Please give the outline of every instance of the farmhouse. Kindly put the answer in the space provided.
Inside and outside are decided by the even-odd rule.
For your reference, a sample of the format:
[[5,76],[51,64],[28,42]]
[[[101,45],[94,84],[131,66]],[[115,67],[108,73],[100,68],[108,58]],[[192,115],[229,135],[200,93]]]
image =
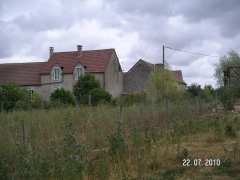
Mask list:
[[[139,60],[127,73],[123,73],[118,57],[114,49],[88,50],[82,50],[82,46],[78,44],[76,51],[64,52],[54,52],[54,48],[50,46],[48,61],[44,62],[28,63],[16,63],[0,64],[0,84],[14,83],[20,86],[26,87],[31,90],[35,91],[41,95],[43,99],[48,100],[48,99],[52,92],[59,88],[63,88],[72,91],[74,85],[80,76],[86,73],[92,74],[100,83],[101,87],[110,93],[114,97],[116,97],[123,93],[131,93],[143,91],[150,74],[156,68],[162,68],[162,64],[152,64],[143,60]],[[185,86],[182,76],[182,71],[172,71],[180,86]]]
[[81,75],[85,73],[89,73],[95,76],[95,77],[100,83],[101,87],[110,93],[114,97],[118,96],[122,93],[123,85],[123,78],[122,69],[120,64],[116,53],[114,49],[91,50],[83,51],[82,46],[78,45],[76,51],[66,52],[54,52],[54,48],[50,46],[49,53],[49,58],[47,62],[27,63],[0,64],[0,84],[13,83],[17,84],[17,85],[26,87],[39,93],[43,98],[47,100],[52,92],[58,88],[64,88],[68,90],[72,91],[73,86]]

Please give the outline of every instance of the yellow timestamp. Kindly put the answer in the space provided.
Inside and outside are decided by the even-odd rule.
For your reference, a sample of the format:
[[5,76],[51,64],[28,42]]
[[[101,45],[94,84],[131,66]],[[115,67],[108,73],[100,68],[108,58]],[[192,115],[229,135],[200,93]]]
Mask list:
[[182,162],[182,166],[187,167],[195,166],[196,167],[201,167],[199,166],[206,167],[212,167],[221,166],[221,160],[219,159],[210,159],[212,158],[206,159],[201,159],[195,158],[197,159],[183,159]]

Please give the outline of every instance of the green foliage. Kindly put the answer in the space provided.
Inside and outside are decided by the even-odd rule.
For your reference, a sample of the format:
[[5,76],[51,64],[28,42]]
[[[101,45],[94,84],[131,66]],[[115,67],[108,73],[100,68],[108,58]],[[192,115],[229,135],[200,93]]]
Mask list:
[[19,87],[17,85],[13,84],[8,84],[4,85],[1,85],[0,88],[0,111],[2,110],[11,111],[17,109],[26,110],[32,108],[40,108],[42,105],[42,101],[40,97],[36,92],[32,92],[30,91],[25,88]]
[[223,105],[225,110],[233,110],[234,106],[235,103],[238,98],[240,98],[239,89],[237,88],[226,88],[223,87],[219,88],[217,92],[218,92],[219,99],[220,101]]
[[88,99],[91,92],[93,90],[97,88],[100,88],[100,84],[99,83],[95,78],[93,75],[87,74],[86,75],[80,76],[79,80],[77,82],[74,86],[73,88],[73,92],[79,103],[83,104],[87,104],[88,103]]
[[1,105],[3,109],[9,111],[14,109],[19,101],[21,101],[24,97],[25,99],[26,94],[24,90],[19,88],[19,87],[13,84],[6,84],[8,85],[4,85],[0,86],[0,99]]
[[50,101],[53,103],[66,104],[73,105],[75,104],[74,97],[71,92],[66,90],[62,88],[61,89],[57,89],[52,93],[50,97]]
[[205,85],[204,88],[201,88],[201,86],[197,84],[191,84],[191,85],[187,87],[187,92],[190,96],[191,98],[195,98],[197,97],[202,99],[207,102],[211,102],[214,98],[215,94],[215,91],[211,85]]
[[151,101],[159,102],[164,100],[166,98],[173,100],[179,99],[183,94],[183,92],[179,86],[172,73],[172,72],[166,69],[162,69],[154,72],[150,75],[150,79],[146,87],[147,98],[148,97],[149,97]]
[[187,91],[192,97],[196,97],[201,95],[202,90],[200,85],[196,84],[193,84],[187,87]]
[[108,102],[108,104],[111,100],[111,96],[108,92],[101,88],[96,88],[90,91],[91,97],[91,103],[94,105],[96,105],[100,103],[104,103]]
[[39,94],[35,92],[33,92],[31,96],[31,104],[32,108],[37,109],[43,107],[43,102]]
[[110,150],[109,150],[111,155],[114,157],[116,156],[120,156],[124,154],[125,150],[126,147],[124,138],[120,129],[118,129],[117,132],[116,132],[110,136],[109,140],[110,146]]
[[215,95],[215,91],[211,85],[205,85],[202,91],[202,95],[201,95],[204,100],[208,102],[214,101],[213,100]]
[[[217,82],[220,87],[224,85],[224,75],[223,73],[225,69],[229,66],[234,65],[240,65],[240,58],[238,53],[234,51],[230,51],[232,52],[229,52],[227,56],[225,56],[221,57],[219,62],[220,63],[216,64],[215,73],[215,75],[214,73],[216,80],[217,78]],[[235,85],[239,84],[239,82],[236,82]]]
[[118,102],[123,104],[127,106],[135,104],[143,103],[146,102],[146,93],[142,92],[144,93],[134,93],[128,94],[123,96],[118,99]]
[[85,163],[83,159],[84,155],[84,151],[85,151],[82,145],[78,144],[75,137],[75,131],[73,127],[73,123],[70,117],[68,116],[65,117],[64,127],[64,131],[63,148],[63,155],[64,159],[63,170],[63,177],[70,179],[82,179],[84,168]]

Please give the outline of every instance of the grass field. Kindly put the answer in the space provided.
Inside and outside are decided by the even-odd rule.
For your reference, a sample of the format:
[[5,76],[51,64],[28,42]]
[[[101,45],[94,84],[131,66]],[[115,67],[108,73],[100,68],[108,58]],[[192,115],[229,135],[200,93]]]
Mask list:
[[[240,175],[240,114],[231,112],[225,113],[212,113],[204,109],[198,110],[192,105],[181,104],[170,106],[167,110],[158,105],[138,105],[120,108],[116,106],[81,107],[79,108],[69,107],[47,110],[36,110],[24,112],[0,113],[0,179],[20,179],[24,180],[33,179],[47,179],[51,180],[58,179],[70,180],[81,179],[119,180],[123,179],[136,180],[142,179],[146,180],[197,179],[239,179]],[[188,167],[183,165],[183,159],[192,160]],[[215,159],[220,159],[220,166],[216,164]],[[205,159],[209,159],[209,163],[205,164]]]

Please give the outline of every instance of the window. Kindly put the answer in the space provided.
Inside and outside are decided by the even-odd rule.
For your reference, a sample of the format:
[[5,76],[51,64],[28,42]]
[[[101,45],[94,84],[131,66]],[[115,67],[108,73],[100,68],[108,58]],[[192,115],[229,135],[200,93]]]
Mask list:
[[56,66],[54,68],[53,66],[52,73],[52,80],[55,81],[61,81],[62,75],[62,71],[60,67]]
[[74,73],[74,80],[78,80],[81,75],[84,75],[84,69],[81,65],[77,65],[75,68]]

